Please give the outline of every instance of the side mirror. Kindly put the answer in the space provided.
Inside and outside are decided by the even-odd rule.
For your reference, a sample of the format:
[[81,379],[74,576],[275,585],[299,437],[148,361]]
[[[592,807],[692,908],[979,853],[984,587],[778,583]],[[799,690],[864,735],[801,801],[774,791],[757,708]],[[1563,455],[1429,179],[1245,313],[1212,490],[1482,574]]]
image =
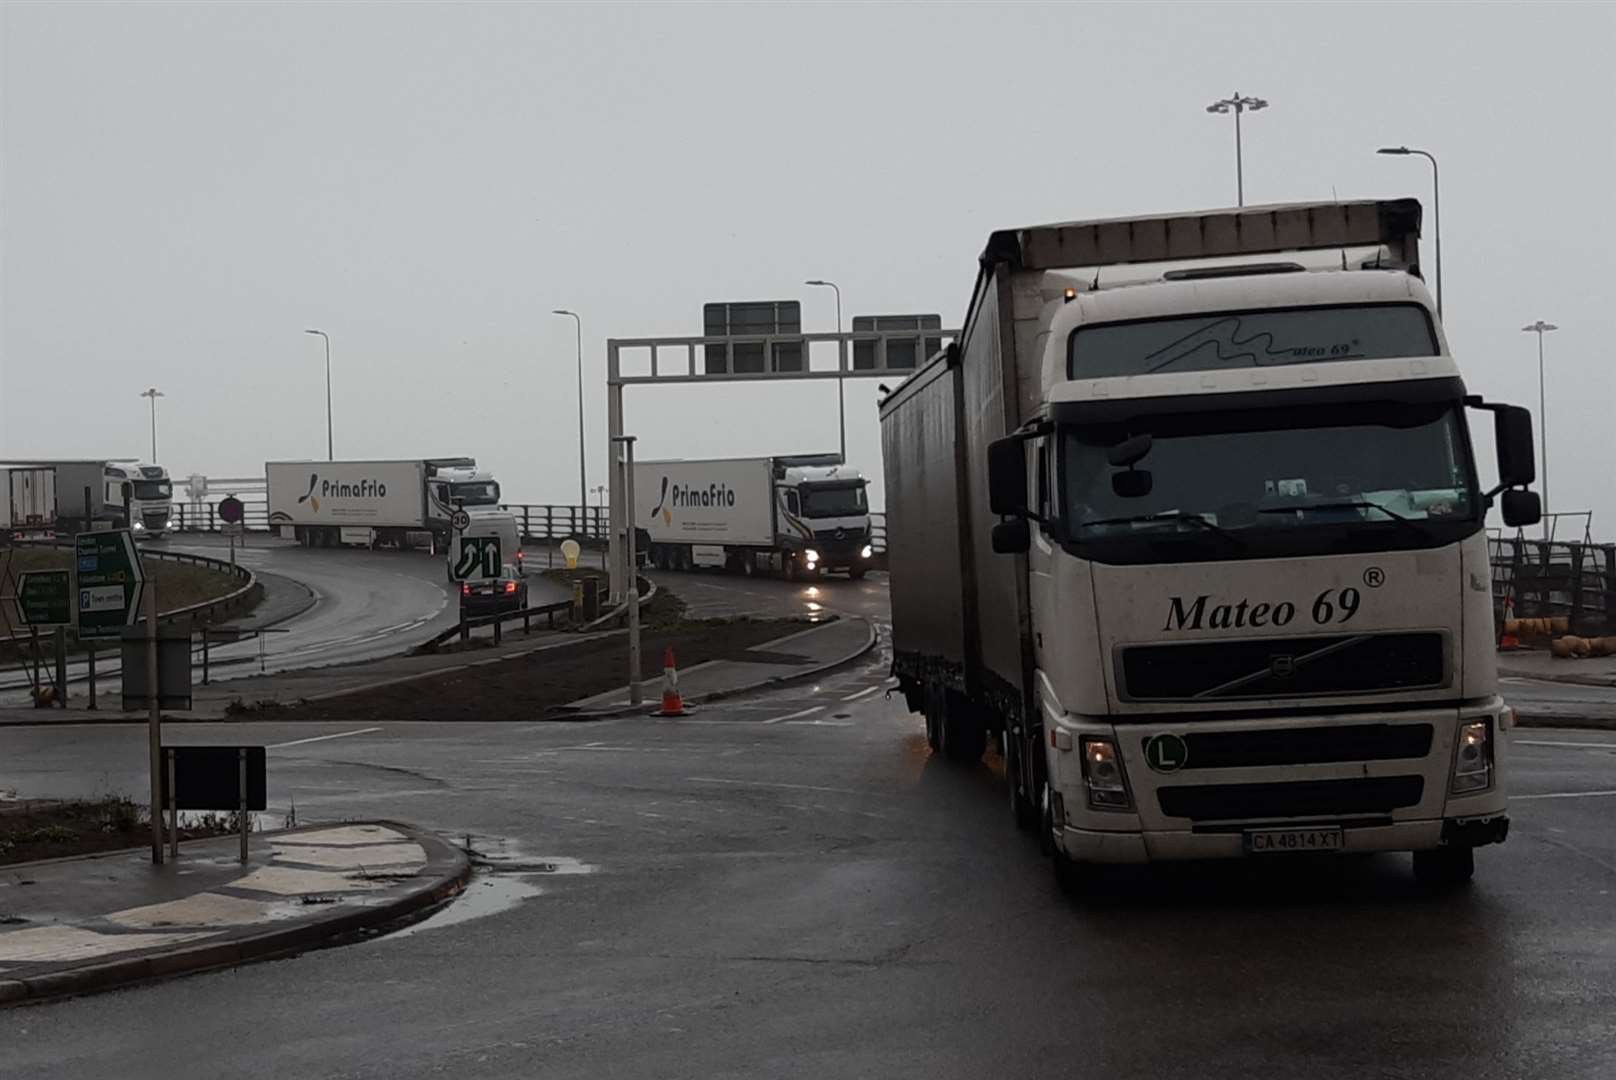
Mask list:
[[1497,406],[1494,416],[1497,459],[1500,485],[1506,487],[1524,487],[1535,480],[1535,457],[1531,415],[1528,409],[1518,406]]
[[1030,548],[1030,527],[1026,518],[1016,518],[993,525],[991,539],[993,551],[1000,554],[1017,554],[1026,553]]
[[1021,516],[1027,514],[1027,475],[1025,442],[1021,439],[1009,436],[990,443],[988,449],[988,477],[990,509],[994,514],[1004,516]]
[[1509,489],[1501,493],[1501,514],[1506,527],[1523,527],[1537,524],[1541,519],[1541,502],[1538,493],[1522,489]]
[[1118,497],[1129,499],[1140,498],[1150,494],[1153,489],[1153,475],[1149,470],[1129,469],[1112,474],[1111,480],[1113,491]]

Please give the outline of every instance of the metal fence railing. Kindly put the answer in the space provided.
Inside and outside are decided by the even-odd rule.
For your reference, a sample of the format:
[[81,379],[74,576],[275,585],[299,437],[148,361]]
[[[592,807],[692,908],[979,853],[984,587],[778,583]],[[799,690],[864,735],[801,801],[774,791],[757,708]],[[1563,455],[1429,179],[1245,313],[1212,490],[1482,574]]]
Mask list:
[[[532,504],[508,503],[500,506],[516,516],[524,542],[549,543],[572,537],[587,542],[605,542],[609,516],[606,508],[596,505],[581,508],[576,504]],[[224,524],[217,514],[218,503],[230,493],[221,491],[201,499],[179,501],[176,505],[180,532],[219,532]],[[262,533],[270,529],[267,492],[260,490],[237,490],[232,493],[243,503],[245,529]],[[886,526],[884,513],[871,513],[872,546],[879,554],[886,551]]]
[[1616,634],[1616,544],[1553,541],[1494,535],[1488,539],[1496,622],[1501,630],[1504,619],[1561,619],[1568,633],[1580,636],[1601,636]]

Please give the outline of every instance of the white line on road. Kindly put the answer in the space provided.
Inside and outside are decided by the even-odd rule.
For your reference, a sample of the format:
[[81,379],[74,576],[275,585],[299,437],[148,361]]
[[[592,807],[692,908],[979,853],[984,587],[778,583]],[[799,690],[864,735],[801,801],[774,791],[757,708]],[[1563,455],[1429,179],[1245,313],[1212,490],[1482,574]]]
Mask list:
[[701,777],[686,777],[691,782],[796,790],[806,790],[832,793],[861,794],[851,789],[783,783],[749,781],[719,778]]
[[1610,742],[1579,742],[1513,739],[1515,745],[1582,748],[1596,748],[1616,750],[1616,741]]
[[358,735],[383,730],[379,726],[306,738],[271,745],[267,748],[273,749],[282,748]]
[[852,721],[827,721],[816,719],[802,720],[788,721],[784,722],[783,726],[795,726],[799,725],[812,726],[825,726],[846,727],[853,726]]
[[873,686],[849,696],[841,699],[844,702],[851,702],[878,692],[882,689],[881,685]]
[[1593,797],[1605,797],[1616,796],[1616,789],[1609,790],[1578,792],[1548,793],[1510,796],[1510,800],[1559,799]]
[[825,706],[814,706],[800,711],[763,721],[764,724],[775,724],[811,715],[824,710]]

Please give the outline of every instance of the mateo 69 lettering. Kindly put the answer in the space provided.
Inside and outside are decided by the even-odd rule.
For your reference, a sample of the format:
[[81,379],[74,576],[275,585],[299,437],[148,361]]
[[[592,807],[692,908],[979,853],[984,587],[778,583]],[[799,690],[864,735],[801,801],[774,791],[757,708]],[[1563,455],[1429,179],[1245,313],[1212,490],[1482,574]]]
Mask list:
[[[1184,630],[1217,630],[1288,626],[1297,616],[1297,606],[1289,601],[1270,602],[1266,601],[1252,602],[1248,597],[1232,601],[1215,600],[1210,595],[1202,594],[1187,602],[1183,596],[1170,597],[1163,631]],[[1339,589],[1327,589],[1318,594],[1311,605],[1310,614],[1315,624],[1346,623],[1359,611],[1361,596],[1355,587]]]

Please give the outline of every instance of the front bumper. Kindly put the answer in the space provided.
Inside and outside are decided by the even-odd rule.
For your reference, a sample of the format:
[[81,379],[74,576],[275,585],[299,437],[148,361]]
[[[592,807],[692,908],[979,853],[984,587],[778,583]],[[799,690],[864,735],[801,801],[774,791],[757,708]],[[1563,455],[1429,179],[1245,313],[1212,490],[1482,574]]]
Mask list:
[[[1046,743],[1056,843],[1074,860],[1101,863],[1135,863],[1161,860],[1244,857],[1247,830],[1341,828],[1343,852],[1411,851],[1502,842],[1508,833],[1506,779],[1510,713],[1497,697],[1459,707],[1259,719],[1219,716],[1167,723],[1110,723],[1109,719],[1045,714],[1050,736]],[[1270,739],[1319,736],[1321,744],[1344,730],[1367,725],[1381,733],[1402,728],[1430,729],[1429,749],[1418,757],[1365,756],[1370,760],[1342,760],[1338,751],[1327,761],[1251,764],[1229,757],[1228,745]],[[1132,799],[1129,811],[1091,809],[1080,763],[1083,735],[1114,739]],[[1449,794],[1458,726],[1480,717],[1493,720],[1493,775],[1489,789],[1461,795]],[[1181,767],[1165,772],[1149,767],[1144,743],[1160,734],[1228,736],[1221,760],[1197,763],[1193,751]],[[1294,790],[1318,801],[1321,791],[1342,792],[1346,798],[1376,797],[1389,790],[1403,793],[1382,806],[1294,808],[1285,804]],[[1261,814],[1220,816],[1227,794],[1264,807]]]
[[[1094,831],[1067,826],[1058,831],[1057,840],[1068,858],[1083,862],[1106,863],[1143,863],[1155,861],[1235,858],[1245,857],[1243,830],[1228,832],[1155,831],[1126,833]],[[1448,845],[1473,847],[1502,842],[1508,833],[1508,816],[1501,814],[1487,818],[1408,821],[1376,826],[1344,827],[1342,853],[1363,853],[1426,850]],[[1277,828],[1278,822],[1262,822],[1261,828]],[[1299,828],[1318,823],[1296,823]]]

